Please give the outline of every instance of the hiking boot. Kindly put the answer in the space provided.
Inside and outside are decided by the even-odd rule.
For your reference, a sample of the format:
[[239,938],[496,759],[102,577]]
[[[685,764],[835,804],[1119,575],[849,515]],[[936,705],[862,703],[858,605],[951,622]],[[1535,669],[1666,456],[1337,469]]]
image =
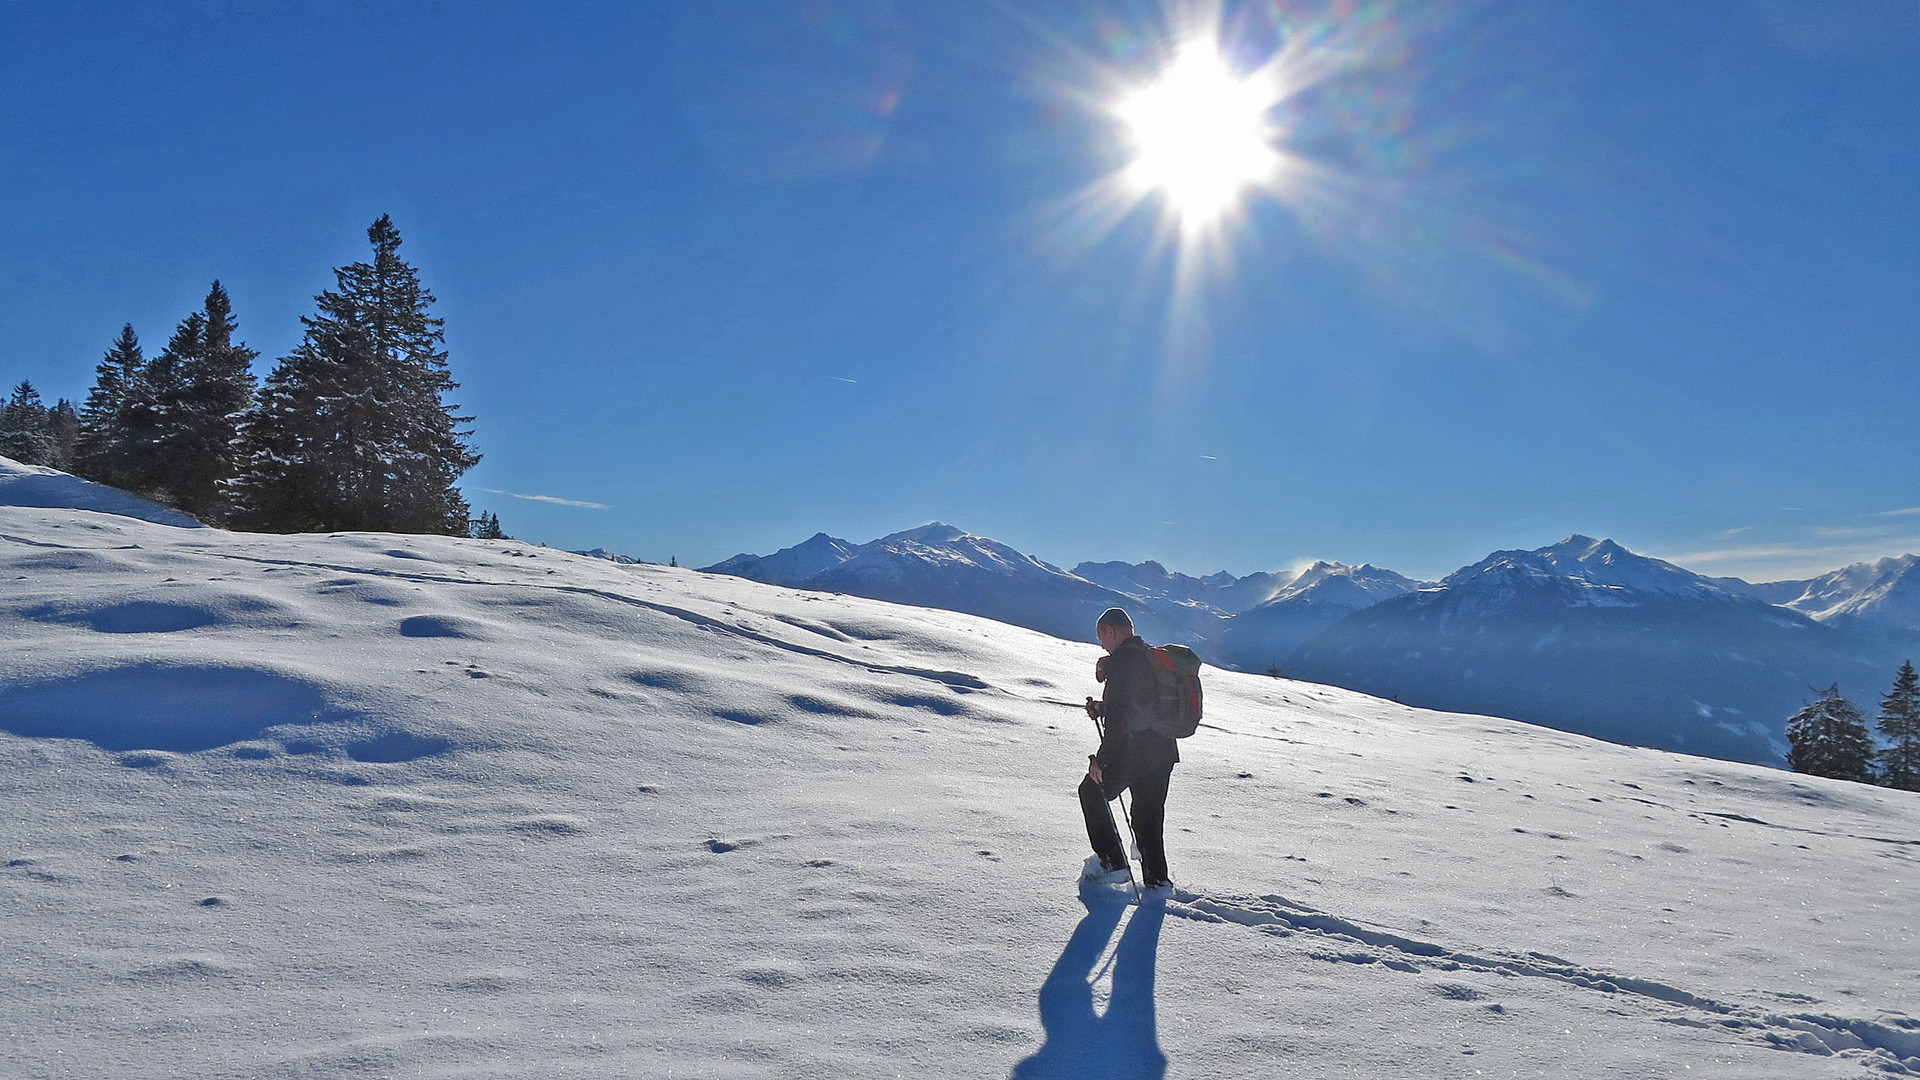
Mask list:
[[1130,877],[1130,870],[1124,858],[1118,855],[1106,856],[1094,855],[1087,858],[1081,880],[1093,883],[1104,884],[1115,884],[1127,881]]

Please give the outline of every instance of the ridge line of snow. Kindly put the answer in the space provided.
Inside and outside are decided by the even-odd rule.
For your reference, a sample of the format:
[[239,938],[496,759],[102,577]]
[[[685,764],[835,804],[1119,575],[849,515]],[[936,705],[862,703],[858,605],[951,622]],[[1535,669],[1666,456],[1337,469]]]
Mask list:
[[215,557],[262,564],[318,569],[440,584],[517,587],[587,596],[623,603],[666,614],[701,627],[799,654],[835,661],[872,671],[904,675],[971,689],[998,689],[970,674],[874,663],[763,634],[685,609],[601,589],[536,582],[463,578],[294,560],[275,559],[224,552],[209,552]]

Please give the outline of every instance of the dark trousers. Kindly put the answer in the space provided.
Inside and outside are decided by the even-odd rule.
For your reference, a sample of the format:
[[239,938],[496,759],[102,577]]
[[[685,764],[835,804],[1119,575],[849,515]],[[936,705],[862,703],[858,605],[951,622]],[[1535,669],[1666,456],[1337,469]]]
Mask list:
[[1123,848],[1108,801],[1129,789],[1133,795],[1130,812],[1132,826],[1142,859],[1143,880],[1148,884],[1169,881],[1163,834],[1165,806],[1173,763],[1169,761],[1136,775],[1120,770],[1103,770],[1104,784],[1096,784],[1089,775],[1079,786],[1079,796],[1090,842],[1095,853],[1115,861],[1123,854]]

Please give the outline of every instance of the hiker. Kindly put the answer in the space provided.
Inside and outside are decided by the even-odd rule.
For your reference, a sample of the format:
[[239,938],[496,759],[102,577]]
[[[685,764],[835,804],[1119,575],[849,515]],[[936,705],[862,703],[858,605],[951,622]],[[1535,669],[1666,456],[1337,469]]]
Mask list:
[[1089,859],[1089,874],[1113,875],[1128,872],[1128,862],[1108,802],[1127,790],[1132,791],[1131,824],[1142,860],[1143,886],[1148,889],[1170,885],[1163,838],[1164,810],[1172,768],[1180,757],[1175,739],[1154,729],[1157,679],[1150,647],[1136,634],[1129,614],[1117,607],[1106,610],[1096,622],[1096,636],[1108,655],[1097,662],[1094,677],[1105,685],[1100,702],[1088,697],[1085,708],[1096,723],[1105,720],[1099,751],[1089,757],[1088,771],[1078,790],[1090,842],[1098,861],[1098,872]]

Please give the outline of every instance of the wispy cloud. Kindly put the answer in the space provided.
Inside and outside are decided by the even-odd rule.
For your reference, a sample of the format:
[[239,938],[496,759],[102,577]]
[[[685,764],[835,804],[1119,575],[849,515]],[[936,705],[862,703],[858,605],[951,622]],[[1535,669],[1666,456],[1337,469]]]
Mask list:
[[1870,562],[1893,555],[1920,550],[1920,536],[1885,536],[1848,543],[1797,543],[1789,542],[1709,549],[1659,556],[1682,567],[1699,572],[1733,575],[1754,581],[1817,576],[1853,563]]
[[1920,507],[1912,507],[1881,512],[1875,516],[1888,517],[1920,515]]
[[480,489],[489,493],[523,500],[578,508],[602,510],[611,509],[610,505],[591,501],[575,500],[540,494],[526,494],[496,489]]

